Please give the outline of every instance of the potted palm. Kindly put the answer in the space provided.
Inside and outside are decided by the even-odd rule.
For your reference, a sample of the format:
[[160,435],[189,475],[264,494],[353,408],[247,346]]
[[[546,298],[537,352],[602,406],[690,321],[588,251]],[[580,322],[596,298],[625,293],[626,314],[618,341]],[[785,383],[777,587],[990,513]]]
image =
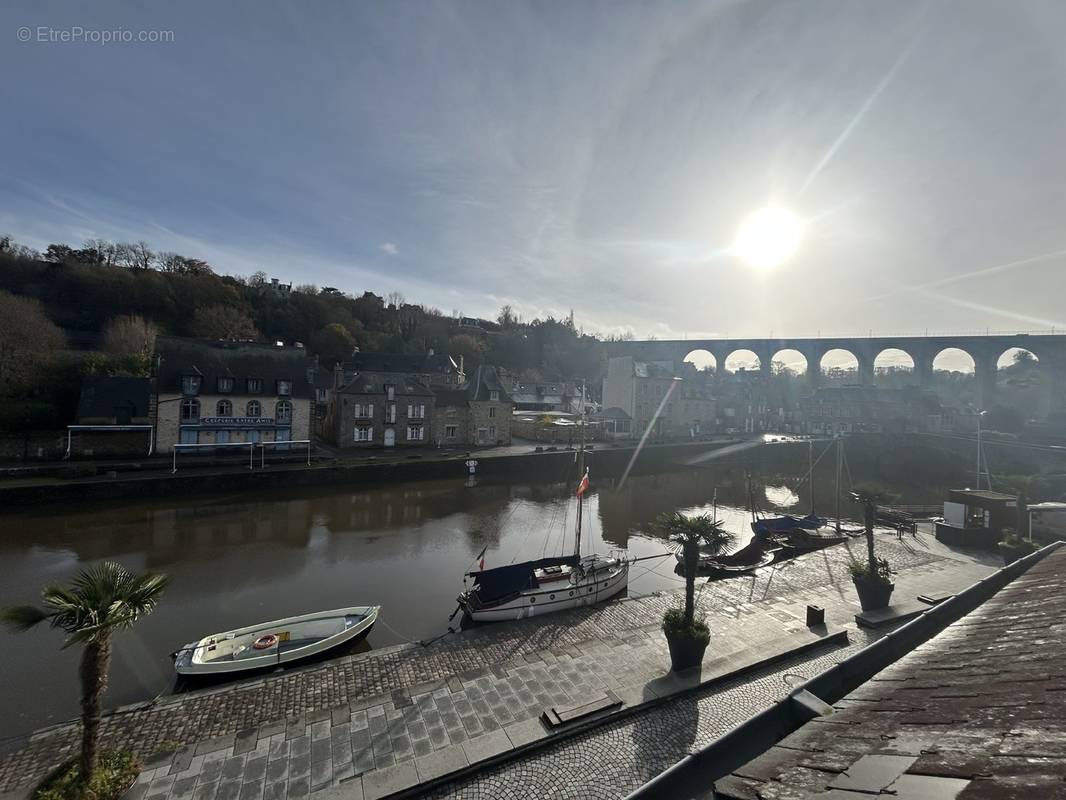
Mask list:
[[1036,550],[1035,545],[1019,536],[1013,529],[1006,528],[1003,530],[1004,538],[997,545],[1003,559],[1004,564],[1008,565],[1021,558],[1030,554]]
[[687,517],[677,511],[659,516],[654,525],[657,533],[682,547],[682,563],[685,580],[684,609],[669,608],[664,615],[663,630],[669,646],[672,670],[679,671],[700,664],[709,641],[709,630],[702,618],[697,618],[695,611],[695,579],[701,550],[710,555],[717,555],[733,546],[735,536],[723,529],[710,514]]
[[864,525],[868,551],[866,563],[853,562],[850,568],[852,578],[858,595],[861,608],[866,611],[888,607],[895,584],[891,580],[892,571],[886,559],[875,557],[873,533],[878,504],[883,497],[876,492],[868,490],[859,490],[851,494],[852,500],[862,505],[864,514]]
[[[42,607],[22,606],[0,609],[0,621],[17,630],[27,630],[44,621],[68,634],[63,647],[79,644],[83,647],[79,671],[81,683],[82,733],[78,762],[66,765],[50,778],[50,794],[76,798],[92,795],[97,800],[108,800],[108,796],[118,797],[136,775],[137,768],[131,755],[106,754],[102,764],[98,752],[99,729],[102,715],[102,698],[107,685],[111,654],[111,639],[113,634],[134,624],[137,619],[153,610],[167,582],[167,576],[154,574],[134,575],[115,562],[104,562],[81,572],[68,587],[48,584],[41,591]],[[116,771],[130,777],[125,786],[116,777]]]

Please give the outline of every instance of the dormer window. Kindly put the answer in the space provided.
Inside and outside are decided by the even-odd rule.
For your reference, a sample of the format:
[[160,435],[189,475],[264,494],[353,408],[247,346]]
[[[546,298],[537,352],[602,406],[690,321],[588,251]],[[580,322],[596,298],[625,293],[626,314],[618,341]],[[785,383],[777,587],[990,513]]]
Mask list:
[[395,399],[395,385],[385,385],[384,387],[387,400],[392,401]]
[[277,394],[280,396],[290,396],[292,391],[292,380],[277,380]]
[[262,392],[263,388],[263,382],[261,378],[247,378],[247,394],[258,394]]
[[490,391],[489,396],[490,401],[499,401],[499,391]]
[[199,393],[201,384],[201,377],[197,375],[187,375],[182,377],[182,393],[186,395],[195,395]]
[[218,393],[231,393],[234,388],[234,377],[217,377],[217,389]]

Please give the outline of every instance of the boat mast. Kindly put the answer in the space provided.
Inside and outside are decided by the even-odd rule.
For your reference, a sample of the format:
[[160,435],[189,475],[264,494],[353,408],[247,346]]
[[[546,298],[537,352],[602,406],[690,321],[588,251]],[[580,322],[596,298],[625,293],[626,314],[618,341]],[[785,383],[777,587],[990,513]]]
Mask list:
[[840,484],[842,471],[843,441],[842,437],[837,439],[836,478],[835,488],[836,496],[836,524],[835,528],[838,535],[841,533],[841,499]]
[[809,441],[808,456],[809,467],[808,474],[809,489],[811,496],[810,514],[813,518],[815,514],[815,501],[813,475],[813,439]]
[[[585,403],[584,398],[585,388],[583,383],[582,389],[580,427],[581,425],[578,455],[578,478],[579,482],[584,479],[585,467]],[[582,493],[578,498],[577,518],[574,553],[575,558],[580,558],[582,530],[582,515],[584,494]]]

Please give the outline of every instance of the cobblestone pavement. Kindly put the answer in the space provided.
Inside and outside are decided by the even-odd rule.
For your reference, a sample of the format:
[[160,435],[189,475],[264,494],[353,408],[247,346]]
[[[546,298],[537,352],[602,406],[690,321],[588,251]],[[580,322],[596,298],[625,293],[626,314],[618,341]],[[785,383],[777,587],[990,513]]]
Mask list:
[[616,800],[628,794],[699,747],[709,743],[783,697],[791,689],[785,677],[802,680],[818,674],[882,635],[860,628],[850,631],[850,645],[813,659],[802,656],[707,691],[680,697],[628,719],[604,725],[568,741],[482,772],[464,781],[452,782],[421,796],[427,800],[510,800],[551,798],[555,800]]
[[[130,748],[146,757],[165,745],[184,747],[164,764],[144,772],[142,796],[187,800],[229,800],[252,800],[277,795],[280,780],[291,797],[363,772],[400,763],[538,714],[544,706],[582,696],[592,686],[620,686],[640,681],[666,663],[664,644],[655,632],[665,606],[679,601],[675,592],[475,630],[447,638],[427,648],[406,646],[338,659],[311,668],[166,699],[152,707],[106,718],[104,745]],[[766,640],[796,624],[797,609],[810,601],[839,610],[845,622],[853,612],[847,566],[853,554],[862,555],[861,541],[811,554],[753,576],[707,584],[698,598],[714,630],[728,631],[734,643]],[[36,734],[25,746],[0,758],[0,792],[28,783],[75,750],[78,730],[74,725]],[[885,540],[878,547],[904,575],[921,573],[929,581],[941,572],[954,576],[964,565],[933,549]]]

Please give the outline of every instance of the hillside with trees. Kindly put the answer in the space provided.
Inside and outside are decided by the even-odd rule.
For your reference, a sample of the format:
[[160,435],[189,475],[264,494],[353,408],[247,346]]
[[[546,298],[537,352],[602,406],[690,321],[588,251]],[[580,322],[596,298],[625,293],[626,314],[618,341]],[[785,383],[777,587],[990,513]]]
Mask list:
[[[602,376],[600,341],[578,329],[573,316],[523,321],[506,305],[495,320],[459,327],[462,314],[410,303],[398,292],[386,295],[310,285],[288,286],[271,282],[262,271],[247,277],[222,274],[205,261],[169,252],[154,252],[146,242],[124,243],[90,240],[80,248],[54,243],[41,254],[4,236],[0,238],[0,306],[9,307],[9,324],[24,332],[0,349],[0,370],[16,370],[15,361],[31,360],[33,373],[0,385],[0,427],[58,427],[71,420],[82,374],[147,374],[151,344],[157,334],[301,344],[325,366],[346,358],[353,350],[422,353],[431,350],[463,357],[467,367],[488,363],[506,367],[532,380],[582,379],[597,387]],[[31,419],[25,418],[28,400],[36,410]]]

